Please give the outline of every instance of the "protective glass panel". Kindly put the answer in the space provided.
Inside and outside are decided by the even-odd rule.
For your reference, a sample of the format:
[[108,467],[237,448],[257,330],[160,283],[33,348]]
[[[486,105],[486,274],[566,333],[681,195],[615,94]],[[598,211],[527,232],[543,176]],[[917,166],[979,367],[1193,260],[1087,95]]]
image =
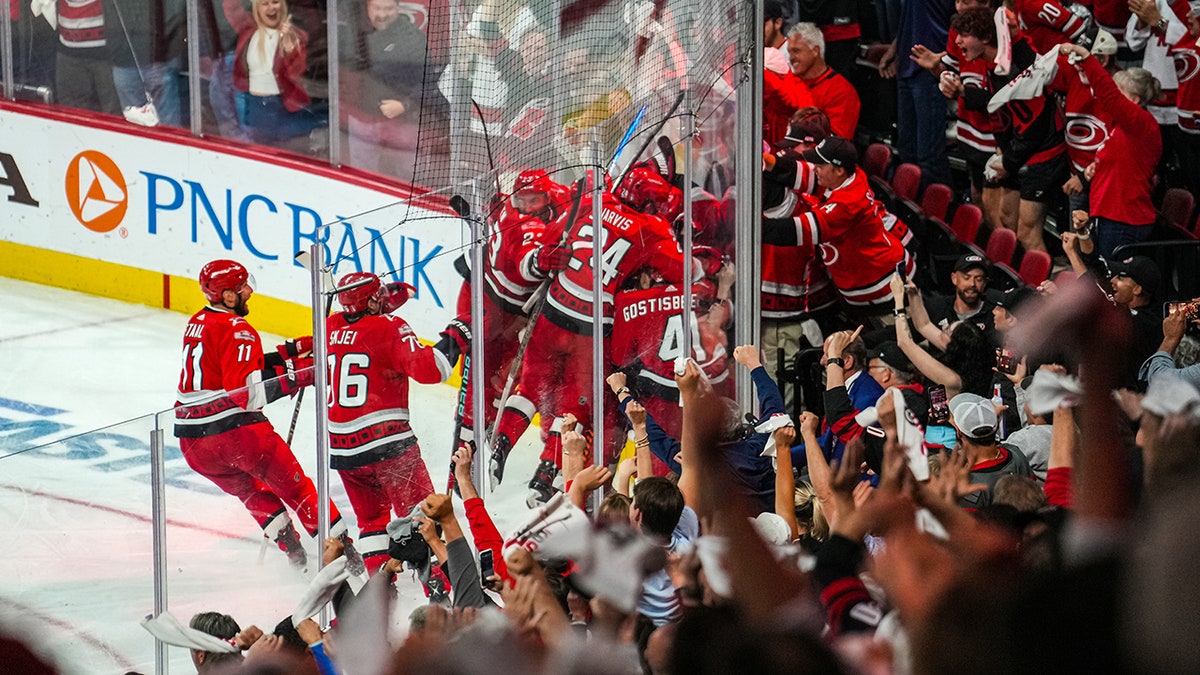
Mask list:
[[[151,508],[151,464],[150,441],[155,419],[144,417],[86,432],[100,420],[95,403],[76,405],[81,398],[69,395],[42,396],[35,384],[8,388],[0,406],[0,516],[5,521],[6,553],[0,557],[0,624],[4,632],[23,640],[64,673],[153,671],[155,642],[136,623],[154,608]],[[169,477],[187,471],[176,452],[167,462]],[[77,384],[86,388],[89,376],[83,374]]]
[[322,158],[328,154],[328,58],[325,2],[316,0],[198,0],[201,64],[200,75],[207,80],[202,87],[202,128],[205,133],[261,144]]
[[[222,377],[237,377],[244,361],[253,362],[254,341],[246,330],[232,331],[193,320],[185,331],[179,398],[181,405],[160,415],[170,457],[182,458],[178,472],[168,475],[165,497],[168,611],[185,626],[197,614],[211,612],[230,615],[241,629],[255,624],[267,632],[291,614],[312,575],[317,572],[321,546],[314,536],[317,531],[317,510],[314,399],[311,389],[296,390],[297,381],[311,380],[311,368],[227,392],[220,387]],[[171,670],[185,673],[190,666],[188,649],[173,646],[168,652]],[[230,625],[209,616],[207,625],[223,638],[233,637],[219,632]],[[262,346],[268,354],[276,353],[277,337],[262,336]]]
[[[462,304],[466,255],[472,238],[466,222],[450,206],[476,202],[471,186],[465,185],[419,196],[346,219],[330,227],[328,267],[338,291],[328,319],[329,426],[335,486],[344,485],[349,501],[338,501],[353,534],[360,538],[369,568],[386,560],[387,541],[383,531],[389,519],[404,515],[433,491],[446,492],[460,395],[460,378],[454,368],[469,339],[463,331],[446,327],[458,315],[469,324],[469,307]],[[360,272],[374,273],[384,285],[383,290],[362,283]],[[359,316],[379,302],[382,316]]]
[[339,100],[342,112],[340,130],[344,138],[342,163],[410,182],[420,173],[422,186],[444,186],[448,184],[449,114],[446,98],[436,86],[447,62],[444,35],[448,28],[446,8],[431,10],[428,3],[403,0],[354,0],[339,3]]
[[[700,203],[692,216],[713,283],[701,313],[705,318],[715,300],[716,274],[724,256],[733,256],[732,225],[734,117],[742,11],[723,2],[574,5],[537,1],[516,8],[497,2],[484,2],[451,16],[451,25],[466,25],[465,30],[429,34],[430,50],[445,50],[448,62],[438,82],[438,92],[447,98],[454,146],[448,171],[456,175],[487,175],[480,191],[495,196],[487,209],[486,319],[476,331],[486,337],[485,377],[492,383],[487,396],[505,410],[485,440],[491,452],[502,455],[511,448],[499,494],[527,492],[530,482],[552,480],[562,466],[552,419],[570,411],[592,431],[597,413],[595,383],[617,368],[628,372],[639,397],[661,399],[660,415],[678,420],[672,373],[676,356],[683,356],[684,314],[679,300],[684,274],[680,237],[685,180],[682,116],[694,113],[697,130],[688,192]],[[724,374],[728,304],[722,316],[691,321],[697,360],[708,361],[714,378]],[[606,386],[598,401],[604,413],[605,460],[616,458],[626,435]],[[601,219],[605,231],[599,264],[593,262],[593,169],[606,175]],[[591,337],[600,324],[605,341],[597,364]],[[593,294],[600,286],[604,319],[593,317]],[[539,431],[524,431],[537,414],[541,422]]]

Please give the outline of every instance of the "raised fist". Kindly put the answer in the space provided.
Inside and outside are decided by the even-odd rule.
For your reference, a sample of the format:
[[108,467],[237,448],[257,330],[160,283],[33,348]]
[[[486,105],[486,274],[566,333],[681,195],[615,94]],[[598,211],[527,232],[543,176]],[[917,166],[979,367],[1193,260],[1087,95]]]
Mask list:
[[380,311],[384,314],[388,314],[397,310],[411,298],[415,295],[416,290],[412,285],[401,282],[391,282],[385,285],[386,292],[382,298]]

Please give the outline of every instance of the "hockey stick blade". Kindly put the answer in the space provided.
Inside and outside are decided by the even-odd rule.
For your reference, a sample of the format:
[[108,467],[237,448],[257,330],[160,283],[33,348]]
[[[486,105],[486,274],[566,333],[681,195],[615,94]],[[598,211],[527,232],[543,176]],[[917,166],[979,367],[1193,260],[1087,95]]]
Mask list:
[[464,220],[470,218],[471,212],[470,206],[466,199],[460,195],[455,194],[449,200],[450,207],[455,211],[458,216]]

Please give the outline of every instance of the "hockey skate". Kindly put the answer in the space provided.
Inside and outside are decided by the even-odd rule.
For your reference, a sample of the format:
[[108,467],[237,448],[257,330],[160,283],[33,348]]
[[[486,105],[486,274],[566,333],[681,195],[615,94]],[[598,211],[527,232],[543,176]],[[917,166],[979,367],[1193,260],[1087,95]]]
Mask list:
[[366,571],[364,559],[360,552],[358,552],[347,532],[343,531],[338,537],[339,541],[343,544],[343,554],[347,561],[346,570],[353,576],[360,576]]
[[281,550],[287,554],[289,561],[294,568],[301,571],[305,571],[307,566],[307,555],[300,537],[292,523],[288,522],[275,538],[275,542]]
[[489,472],[491,484],[491,489],[493,492],[502,481],[506,462],[508,455],[511,450],[511,443],[506,436],[498,434],[496,441],[496,446],[491,455],[489,465]]
[[562,490],[557,486],[561,478],[559,468],[550,460],[542,460],[529,483],[529,492],[526,498],[526,503],[529,508],[536,508],[548,502],[556,493]]

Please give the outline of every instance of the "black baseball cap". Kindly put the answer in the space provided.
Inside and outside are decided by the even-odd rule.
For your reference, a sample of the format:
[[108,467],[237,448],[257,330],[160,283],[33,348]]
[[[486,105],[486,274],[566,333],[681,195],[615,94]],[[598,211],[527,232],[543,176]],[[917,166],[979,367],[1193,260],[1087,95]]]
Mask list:
[[907,373],[913,373],[914,371],[912,363],[900,347],[896,341],[885,341],[876,346],[870,353],[870,358],[876,358],[884,362],[888,366],[895,370]]
[[990,272],[991,263],[986,257],[973,253],[968,253],[959,257],[955,264],[954,271],[959,272],[964,272],[974,268],[982,270],[985,274]]
[[1010,314],[1017,315],[1035,304],[1029,301],[1038,299],[1038,294],[1033,289],[1022,285],[1008,289],[994,298],[994,304],[1005,309]]
[[1128,277],[1141,286],[1148,296],[1154,296],[1158,293],[1161,282],[1161,274],[1156,264],[1148,256],[1131,256],[1122,261],[1110,262],[1108,266],[1112,277],[1121,276]]
[[830,136],[822,141],[815,147],[803,153],[804,160],[814,164],[829,164],[851,170],[856,166],[858,157],[857,151],[854,145],[850,140],[834,136]]

